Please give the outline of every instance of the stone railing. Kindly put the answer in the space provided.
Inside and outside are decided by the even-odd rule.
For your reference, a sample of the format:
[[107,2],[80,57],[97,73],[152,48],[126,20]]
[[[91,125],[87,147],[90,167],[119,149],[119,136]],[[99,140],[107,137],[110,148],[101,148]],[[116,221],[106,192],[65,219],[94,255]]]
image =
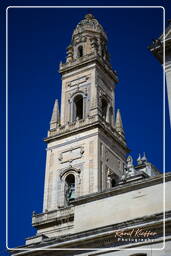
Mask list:
[[96,55],[93,51],[92,53],[85,55],[77,59],[73,60],[71,61],[73,62],[60,63],[60,71],[63,71],[64,69],[72,67],[77,65],[81,63],[89,60],[97,56]]
[[[88,116],[87,118],[68,123],[66,125],[60,126],[55,129],[51,130],[48,131],[48,139],[55,136],[60,136],[60,135],[75,131],[81,129],[82,127],[86,127],[95,123],[101,123],[106,129],[110,131],[112,135],[114,135],[116,139],[123,143],[125,146],[126,144],[126,142],[124,138],[117,132],[115,128],[114,128],[101,117],[96,115],[97,116],[91,116],[93,117]],[[46,142],[46,139],[45,140]]]
[[34,226],[43,225],[44,223],[51,222],[55,220],[55,221],[64,219],[68,219],[73,216],[74,216],[74,207],[69,207],[61,209],[60,209],[42,213],[39,214],[33,213],[32,218],[32,225]]
[[82,127],[86,127],[84,126],[89,125],[97,121],[98,121],[96,116],[92,117],[88,117],[84,119],[79,120],[72,122],[68,122],[66,125],[60,126],[53,130],[49,130],[48,135],[48,137],[50,137],[58,135],[62,135],[64,133],[70,132],[81,128]]
[[87,61],[94,60],[98,60],[99,63],[104,66],[104,67],[118,83],[118,79],[116,71],[113,71],[112,68],[111,64],[107,61],[106,61],[103,59],[102,58],[98,53],[92,52],[92,53],[85,55],[77,59],[73,60],[71,61],[73,62],[60,63],[59,70],[59,72],[62,72],[68,69],[73,68],[76,66],[76,68],[79,64],[83,64],[87,62]]

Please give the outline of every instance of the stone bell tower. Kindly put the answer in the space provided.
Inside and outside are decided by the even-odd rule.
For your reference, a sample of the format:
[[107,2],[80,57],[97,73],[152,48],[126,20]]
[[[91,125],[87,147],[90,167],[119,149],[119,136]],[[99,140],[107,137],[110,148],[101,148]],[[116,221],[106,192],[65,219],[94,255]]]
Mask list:
[[71,42],[67,49],[66,63],[60,63],[59,71],[62,77],[61,113],[59,113],[58,101],[56,99],[50,124],[50,129],[45,140],[47,144],[47,153],[43,212],[64,208],[71,204],[74,199],[84,195],[102,191],[109,189],[117,184],[122,176],[124,171],[124,166],[126,161],[125,157],[129,150],[126,145],[120,112],[118,110],[115,121],[115,86],[118,81],[116,72],[112,70],[107,47],[107,36],[102,27],[92,14],[87,14],[84,19],[79,22],[73,32]]

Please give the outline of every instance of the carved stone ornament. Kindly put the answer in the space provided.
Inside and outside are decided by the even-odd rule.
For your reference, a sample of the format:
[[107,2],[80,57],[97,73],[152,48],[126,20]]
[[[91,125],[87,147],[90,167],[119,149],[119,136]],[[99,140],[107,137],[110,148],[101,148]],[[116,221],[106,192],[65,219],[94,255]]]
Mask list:
[[76,168],[71,165],[65,169],[61,170],[60,173],[60,179],[62,179],[62,177],[66,174],[73,173],[74,172],[79,175],[81,172],[81,170]]
[[107,168],[107,177],[111,177],[112,175],[112,170],[109,168]]

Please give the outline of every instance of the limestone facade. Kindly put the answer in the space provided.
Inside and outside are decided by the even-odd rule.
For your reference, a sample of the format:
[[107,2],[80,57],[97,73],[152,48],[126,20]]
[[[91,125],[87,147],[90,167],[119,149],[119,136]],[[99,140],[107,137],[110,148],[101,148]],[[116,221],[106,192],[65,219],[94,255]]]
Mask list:
[[[107,45],[107,36],[101,25],[92,15],[88,14],[77,26],[74,30],[70,44],[67,49],[66,63],[60,63],[59,71],[62,77],[61,111],[59,112],[58,100],[55,100],[49,131],[46,139],[47,151],[43,209],[42,213],[33,213],[32,224],[37,230],[35,236],[26,239],[26,244],[21,252],[13,252],[14,255],[29,255],[33,256],[44,255],[113,255],[138,256],[164,255],[162,251],[164,234],[163,227],[164,192],[163,177],[159,172],[147,159],[146,155],[139,155],[135,166],[131,156],[126,157],[129,152],[126,141],[120,111],[115,109],[115,87],[118,81],[117,73],[111,67]],[[122,240],[116,235],[118,231],[133,232],[138,229],[149,230],[153,233],[153,238],[147,239],[137,240],[133,237],[134,241]],[[168,226],[167,237],[167,250],[170,245],[171,205],[169,198],[171,187],[171,174],[166,175],[166,221]],[[55,248],[59,251],[29,250],[35,248]],[[116,248],[125,249],[136,248],[138,252],[126,251],[120,251]],[[76,248],[80,250],[66,250],[66,248]],[[110,251],[99,250],[110,247]],[[150,254],[154,248],[155,254]],[[151,252],[146,249],[151,247]]]

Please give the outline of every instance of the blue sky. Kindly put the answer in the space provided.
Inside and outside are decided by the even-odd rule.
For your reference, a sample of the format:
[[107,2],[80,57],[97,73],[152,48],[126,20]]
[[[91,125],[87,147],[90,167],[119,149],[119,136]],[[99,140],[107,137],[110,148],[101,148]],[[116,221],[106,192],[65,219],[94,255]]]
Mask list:
[[[35,231],[31,226],[31,219],[32,211],[41,212],[42,208],[45,166],[46,146],[43,140],[47,134],[54,102],[57,97],[60,101],[61,87],[61,81],[58,73],[59,61],[65,61],[66,49],[70,42],[73,30],[79,21],[83,18],[85,14],[91,12],[98,20],[106,31],[109,41],[108,45],[113,69],[117,70],[120,80],[116,88],[116,105],[121,111],[127,142],[135,161],[139,153],[146,152],[147,157],[162,173],[163,169],[163,96],[163,76],[161,66],[148,49],[153,39],[158,37],[162,32],[162,8],[120,9],[77,8],[59,9],[55,8],[45,9],[20,9],[9,9],[9,137],[9,247],[22,245],[25,238],[34,235]],[[170,145],[170,134],[168,117],[167,100],[166,103],[166,170],[171,170],[171,165],[168,160]],[[170,19],[168,15],[170,8],[166,1],[151,1],[158,5],[166,4],[166,19]],[[61,5],[56,1],[41,1],[41,5]],[[23,3],[30,5],[32,1],[23,1]],[[144,6],[150,1],[140,1]],[[117,5],[121,1],[113,1],[113,5]],[[93,1],[94,5],[99,5],[99,2]],[[128,1],[131,5],[135,1]],[[3,26],[0,31],[4,32]],[[126,1],[122,1],[125,6]],[[1,8],[4,10],[5,5]],[[101,5],[105,4],[101,1]],[[4,20],[4,16],[0,18]]]

